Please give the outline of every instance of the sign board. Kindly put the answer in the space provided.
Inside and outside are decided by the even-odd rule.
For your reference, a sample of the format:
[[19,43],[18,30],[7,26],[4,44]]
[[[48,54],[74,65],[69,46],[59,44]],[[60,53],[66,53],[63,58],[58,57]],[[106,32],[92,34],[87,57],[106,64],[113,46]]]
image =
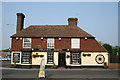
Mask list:
[[69,51],[69,49],[34,49],[34,51]]
[[13,62],[15,63],[19,63],[20,61],[20,53],[13,53]]
[[41,61],[39,73],[38,77],[41,78],[45,78],[45,59],[42,59]]

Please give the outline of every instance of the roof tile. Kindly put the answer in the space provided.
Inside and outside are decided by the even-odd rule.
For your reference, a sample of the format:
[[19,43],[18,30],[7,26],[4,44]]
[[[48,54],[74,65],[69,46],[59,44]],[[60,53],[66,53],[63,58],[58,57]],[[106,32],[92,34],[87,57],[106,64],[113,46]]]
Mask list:
[[11,37],[95,37],[91,35],[86,32],[77,26],[73,26],[63,25],[32,25],[27,28],[22,30],[21,31],[21,32],[17,34],[12,35]]

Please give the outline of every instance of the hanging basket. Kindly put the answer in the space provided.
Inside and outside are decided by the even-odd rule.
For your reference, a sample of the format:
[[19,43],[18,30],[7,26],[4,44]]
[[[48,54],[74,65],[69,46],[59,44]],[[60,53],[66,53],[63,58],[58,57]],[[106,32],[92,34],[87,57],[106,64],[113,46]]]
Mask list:
[[44,57],[44,55],[39,55],[40,57]]
[[88,55],[84,54],[83,54],[84,57]]
[[40,55],[36,54],[31,55],[34,57],[32,58],[40,57],[38,56]]
[[91,54],[87,54],[87,56],[91,56]]
[[33,54],[33,56],[32,54],[33,58],[40,57],[44,57],[44,55]]

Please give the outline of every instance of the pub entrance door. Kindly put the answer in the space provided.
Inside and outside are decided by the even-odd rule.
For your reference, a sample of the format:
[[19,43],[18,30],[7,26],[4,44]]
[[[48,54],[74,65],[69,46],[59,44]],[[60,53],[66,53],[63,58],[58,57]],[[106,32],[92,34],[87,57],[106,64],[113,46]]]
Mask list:
[[58,60],[58,67],[66,67],[66,56],[65,58],[66,53],[59,53]]

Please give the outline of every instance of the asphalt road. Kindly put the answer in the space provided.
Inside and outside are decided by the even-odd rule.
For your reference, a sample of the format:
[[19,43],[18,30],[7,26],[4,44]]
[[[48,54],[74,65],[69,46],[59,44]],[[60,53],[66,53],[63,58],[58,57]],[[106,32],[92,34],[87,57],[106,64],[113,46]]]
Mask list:
[[[58,79],[62,80],[60,79],[65,80],[63,79],[68,80],[72,80],[70,79],[75,80],[119,80],[118,77],[118,69],[61,69],[63,70],[57,69],[46,69],[46,79],[50,79],[54,80],[53,79],[57,80],[55,79],[60,80]],[[39,69],[20,69],[8,68],[10,64],[10,62],[8,62],[4,61],[2,65],[3,67],[4,68],[0,68],[0,72],[2,69],[2,76],[3,80],[8,80],[5,78],[10,78],[10,80],[12,79],[13,80],[19,80],[14,78],[20,78],[20,79],[21,80],[21,78],[24,78],[29,80],[33,78],[34,79],[35,77],[35,80],[39,78],[38,77]]]
[[[112,70],[108,69],[109,70],[100,69],[98,70],[96,69],[97,70],[91,69],[92,70],[88,69],[90,70],[80,69],[64,69],[60,70],[56,69],[52,70],[53,69],[47,69],[46,72],[46,78],[118,78],[118,70],[116,69]],[[5,78],[38,78],[39,69],[11,69],[3,68],[2,71],[2,77]]]

